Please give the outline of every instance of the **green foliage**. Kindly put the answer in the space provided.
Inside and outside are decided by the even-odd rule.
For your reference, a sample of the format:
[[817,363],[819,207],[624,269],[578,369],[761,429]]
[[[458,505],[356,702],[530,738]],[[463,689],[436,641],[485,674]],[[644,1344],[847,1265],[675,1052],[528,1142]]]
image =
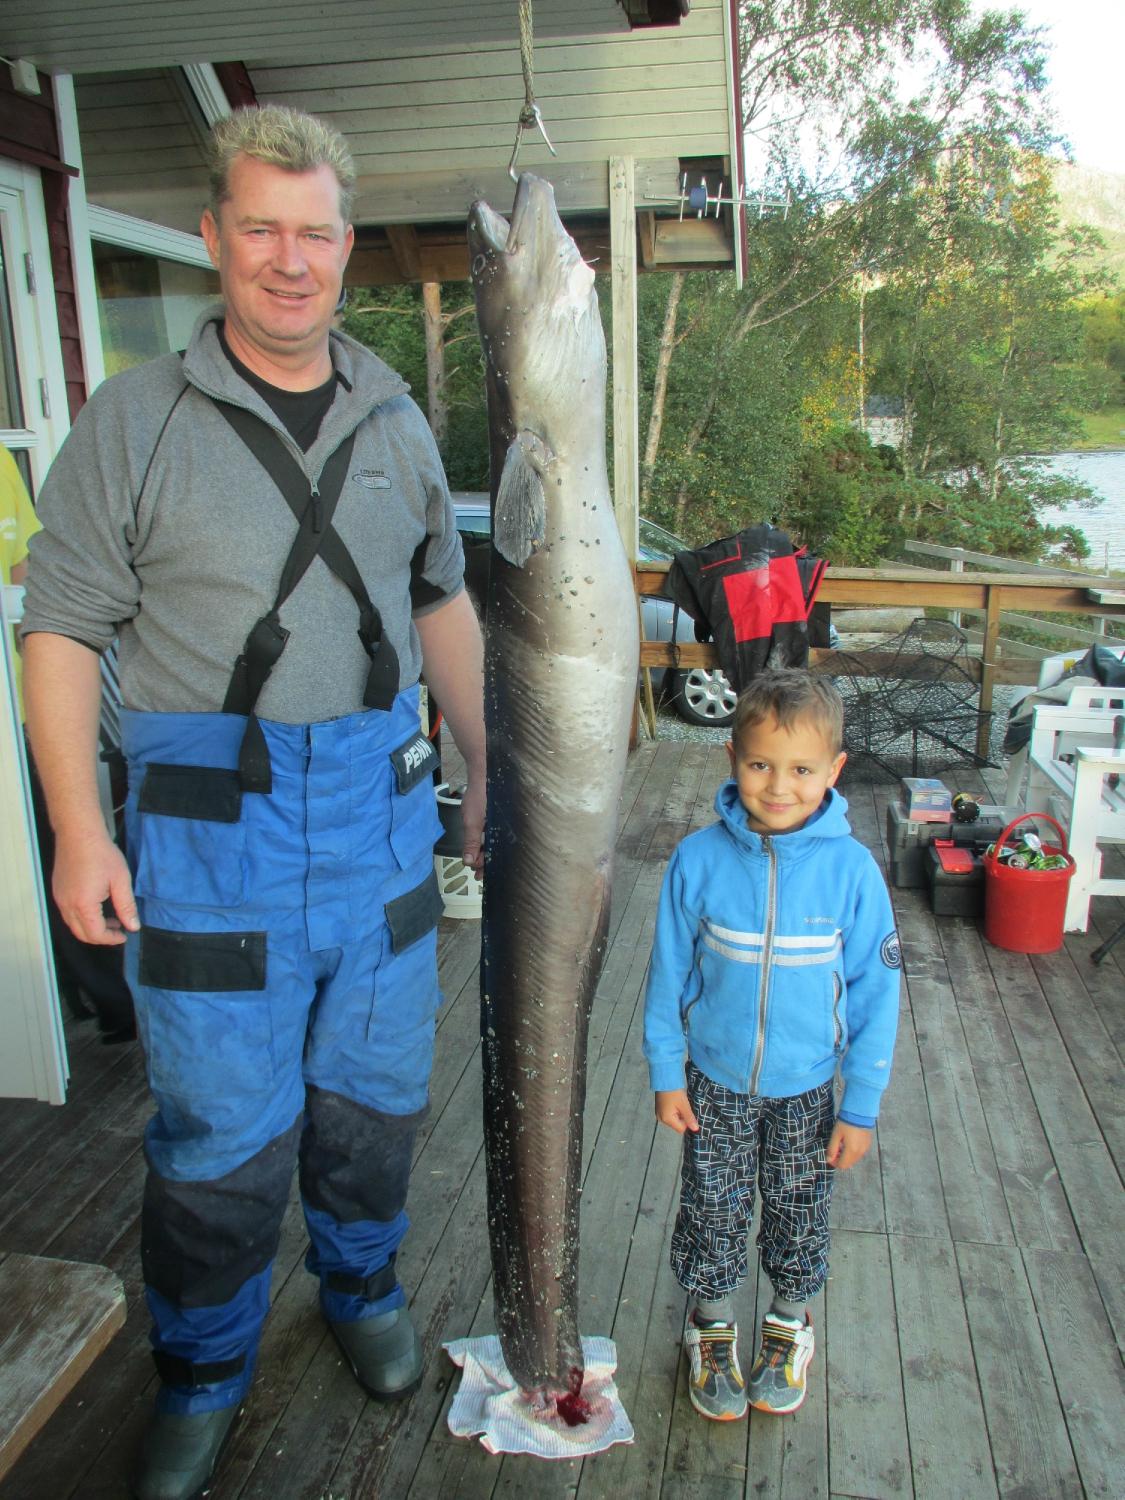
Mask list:
[[830,430],[816,445],[807,447],[801,455],[780,511],[779,521],[794,539],[837,565],[872,566],[895,544],[895,510],[903,480],[857,429],[842,427]]
[[[450,486],[453,490],[488,491],[489,468],[486,401],[481,354],[470,286],[466,283],[448,283],[442,289],[446,374],[445,397],[448,410],[448,430],[442,456]],[[422,294],[420,285],[352,289],[342,320],[343,330],[373,351],[405,379],[423,411],[427,406],[427,375]]]

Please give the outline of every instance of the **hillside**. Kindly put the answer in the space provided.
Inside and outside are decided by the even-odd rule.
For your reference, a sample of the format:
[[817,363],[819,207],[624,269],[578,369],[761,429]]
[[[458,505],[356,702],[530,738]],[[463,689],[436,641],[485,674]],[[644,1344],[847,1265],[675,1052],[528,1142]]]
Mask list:
[[1125,287],[1125,173],[1110,173],[1061,161],[1054,170],[1054,185],[1059,197],[1064,223],[1093,225],[1101,233],[1106,245],[1104,262],[1120,286]]

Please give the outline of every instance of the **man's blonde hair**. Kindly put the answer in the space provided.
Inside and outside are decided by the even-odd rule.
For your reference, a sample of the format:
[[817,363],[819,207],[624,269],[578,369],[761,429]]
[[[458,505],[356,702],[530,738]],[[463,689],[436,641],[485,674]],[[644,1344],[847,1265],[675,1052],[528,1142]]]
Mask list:
[[332,127],[313,116],[285,105],[270,104],[240,108],[217,122],[212,130],[209,158],[210,209],[217,222],[220,205],[230,197],[229,176],[231,164],[238,155],[246,155],[293,173],[308,172],[325,165],[331,168],[340,187],[340,212],[345,223],[350,223],[356,177],[354,162],[344,137]]
[[840,694],[829,678],[794,669],[777,669],[760,672],[738,696],[732,731],[732,740],[737,751],[741,735],[748,729],[773,719],[782,728],[789,731],[799,720],[813,723],[822,734],[833,756],[839,753],[843,745],[844,704]]

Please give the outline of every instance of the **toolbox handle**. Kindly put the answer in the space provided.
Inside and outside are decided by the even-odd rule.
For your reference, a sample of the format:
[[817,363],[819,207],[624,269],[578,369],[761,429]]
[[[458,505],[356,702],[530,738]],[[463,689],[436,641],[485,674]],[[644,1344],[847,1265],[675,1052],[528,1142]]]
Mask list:
[[[1069,858],[1069,851],[1066,832],[1057,820],[1050,814],[1041,812],[1028,812],[1018,816],[1010,822],[993,846],[994,852],[1002,849],[1007,842],[1012,831],[1020,822],[1039,820],[1049,823],[1057,832],[1061,841],[1061,852]],[[996,853],[984,855],[985,860],[996,864]]]

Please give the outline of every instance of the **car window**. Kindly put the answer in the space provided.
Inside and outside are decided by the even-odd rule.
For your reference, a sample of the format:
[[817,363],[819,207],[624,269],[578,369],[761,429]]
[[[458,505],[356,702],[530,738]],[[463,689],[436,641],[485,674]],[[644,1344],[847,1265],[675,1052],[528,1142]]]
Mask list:
[[664,528],[642,517],[639,521],[638,549],[641,560],[670,560],[676,553],[687,549],[687,543]]
[[[657,524],[641,517],[639,521],[638,551],[640,560],[649,561],[671,560],[676,553],[687,549],[688,544],[674,534]],[[491,532],[491,519],[488,509],[474,506],[471,510],[455,500],[456,526],[463,537],[479,541],[488,538]]]

